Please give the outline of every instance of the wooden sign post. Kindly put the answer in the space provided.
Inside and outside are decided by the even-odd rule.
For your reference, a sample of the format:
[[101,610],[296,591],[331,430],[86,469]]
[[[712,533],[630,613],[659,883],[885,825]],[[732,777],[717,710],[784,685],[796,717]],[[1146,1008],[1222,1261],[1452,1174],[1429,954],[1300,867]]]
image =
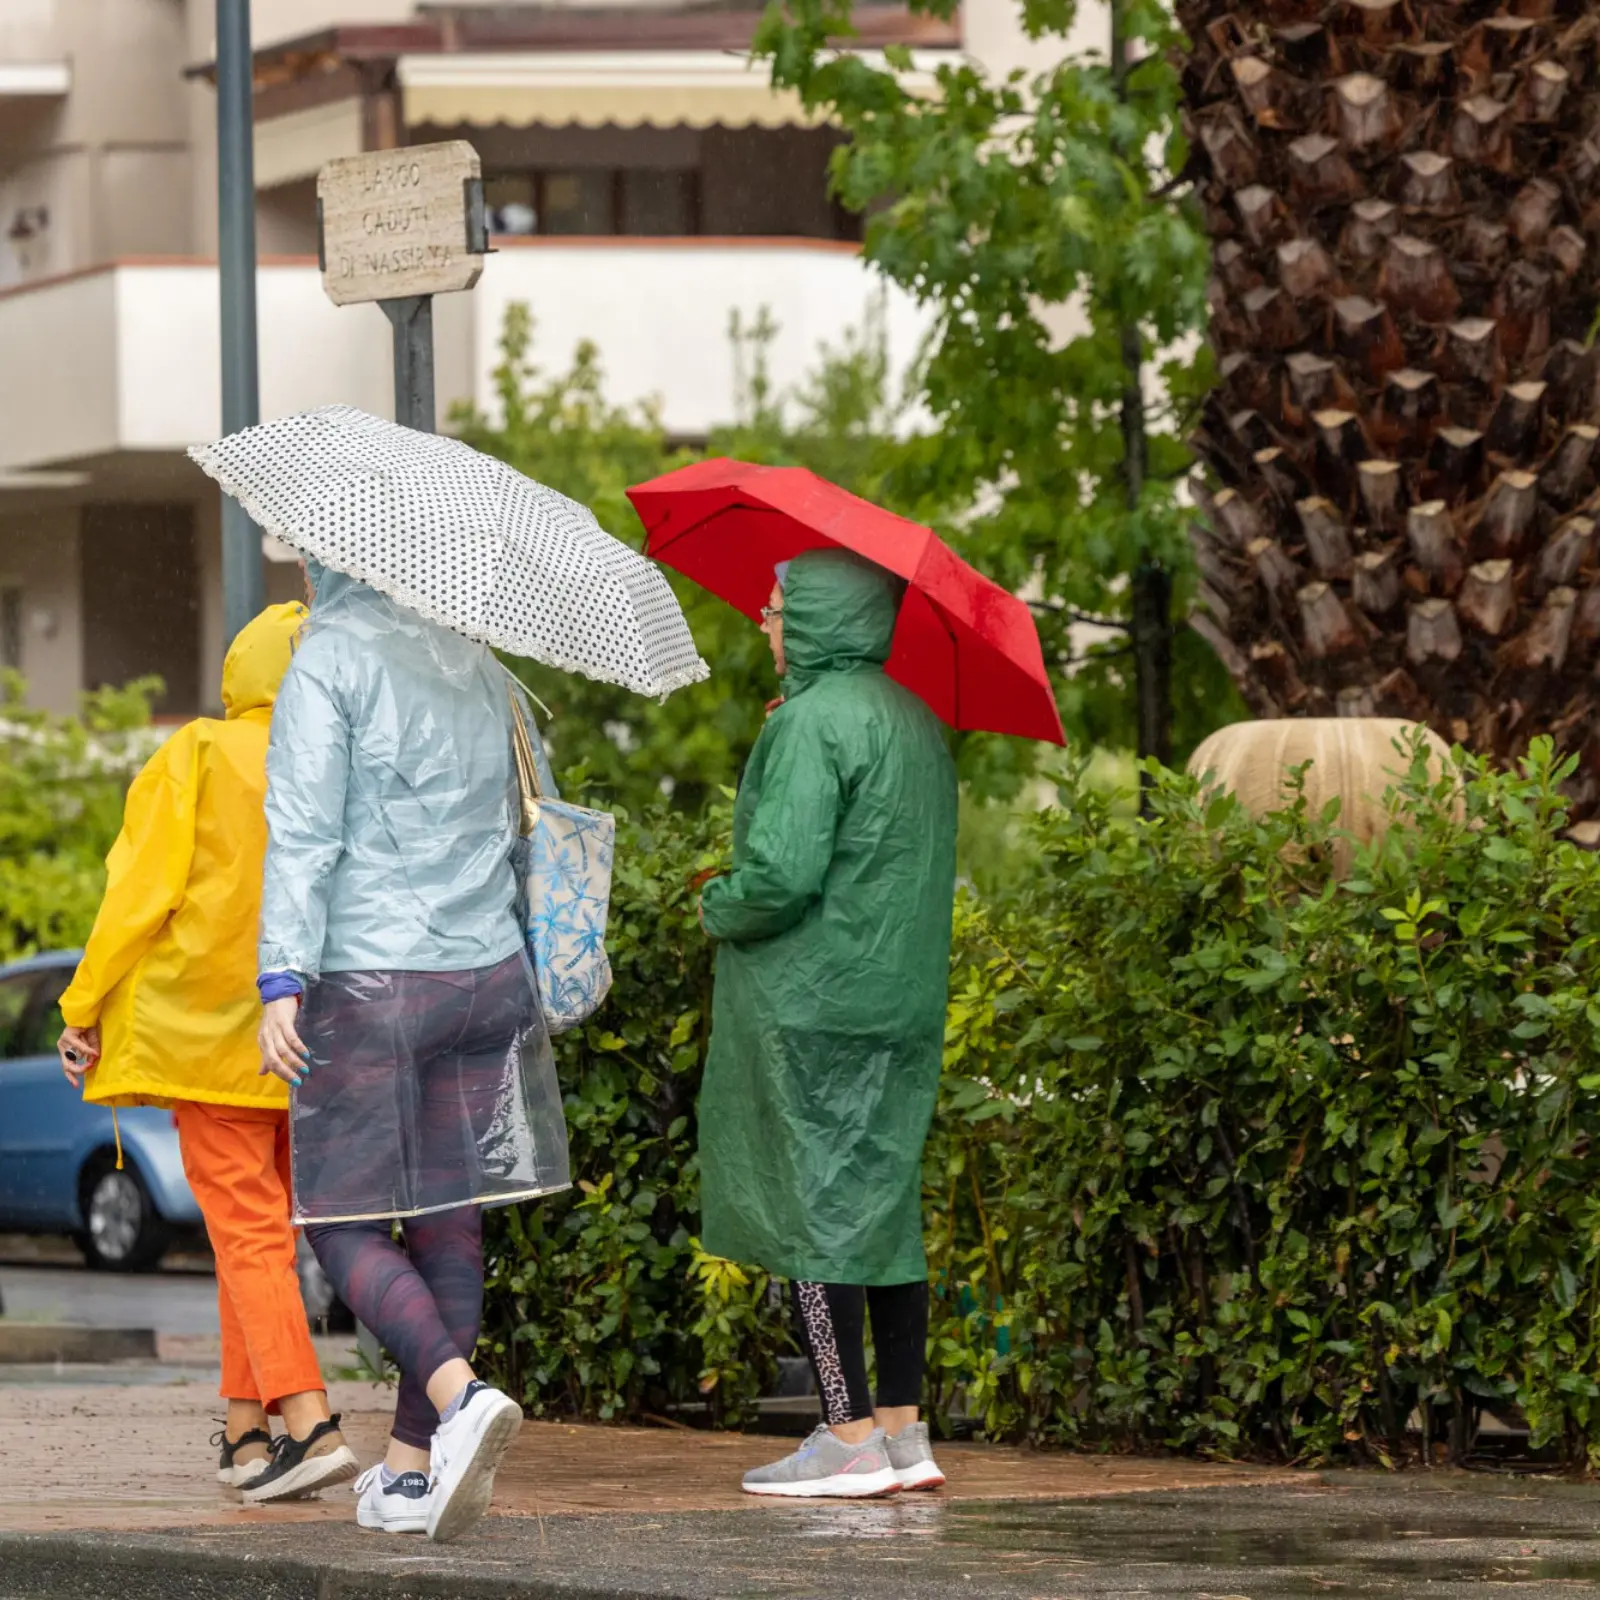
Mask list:
[[488,247],[480,160],[474,148],[463,140],[370,153],[331,161],[320,170],[317,187],[319,258],[324,290],[336,306],[376,301],[393,324],[396,422],[424,431],[433,431],[435,413],[432,308],[433,294],[469,290],[477,283]]

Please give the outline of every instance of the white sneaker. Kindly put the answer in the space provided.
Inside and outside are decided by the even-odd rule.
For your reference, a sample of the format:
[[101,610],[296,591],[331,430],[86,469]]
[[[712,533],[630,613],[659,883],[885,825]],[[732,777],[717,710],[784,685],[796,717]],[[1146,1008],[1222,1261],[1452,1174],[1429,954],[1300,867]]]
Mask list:
[[357,1524],[364,1529],[389,1533],[422,1533],[426,1531],[432,1496],[429,1477],[422,1472],[410,1471],[401,1474],[386,1488],[383,1481],[384,1469],[380,1464],[365,1471],[353,1486],[359,1497],[357,1508]]
[[521,1407],[506,1395],[475,1379],[469,1386],[455,1414],[438,1428],[432,1442],[433,1492],[426,1522],[427,1537],[437,1542],[449,1542],[461,1536],[489,1510],[496,1469],[523,1422]]

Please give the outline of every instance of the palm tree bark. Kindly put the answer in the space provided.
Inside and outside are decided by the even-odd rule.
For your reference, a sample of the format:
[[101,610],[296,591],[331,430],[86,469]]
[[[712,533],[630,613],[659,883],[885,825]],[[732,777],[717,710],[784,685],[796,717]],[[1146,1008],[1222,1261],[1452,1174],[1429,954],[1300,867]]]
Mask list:
[[1204,580],[1196,629],[1214,645],[1251,705],[1282,715],[1405,715],[1505,762],[1544,732],[1581,759],[1569,792],[1576,814],[1600,813],[1600,699],[1591,690],[1600,643],[1600,572],[1594,541],[1600,514],[1600,355],[1591,338],[1600,282],[1600,19],[1588,0],[1464,8],[1365,1],[1291,15],[1274,0],[1177,0],[1190,48],[1183,75],[1193,162],[1214,251],[1211,336],[1222,376],[1193,441],[1210,474],[1194,544]]

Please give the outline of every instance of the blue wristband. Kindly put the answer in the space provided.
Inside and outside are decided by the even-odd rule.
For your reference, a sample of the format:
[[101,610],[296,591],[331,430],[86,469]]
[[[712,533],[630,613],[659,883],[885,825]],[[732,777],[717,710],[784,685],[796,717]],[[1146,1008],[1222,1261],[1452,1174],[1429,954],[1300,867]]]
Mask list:
[[272,972],[260,974],[256,982],[263,1004],[286,998],[302,996],[304,990],[300,979],[291,972]]

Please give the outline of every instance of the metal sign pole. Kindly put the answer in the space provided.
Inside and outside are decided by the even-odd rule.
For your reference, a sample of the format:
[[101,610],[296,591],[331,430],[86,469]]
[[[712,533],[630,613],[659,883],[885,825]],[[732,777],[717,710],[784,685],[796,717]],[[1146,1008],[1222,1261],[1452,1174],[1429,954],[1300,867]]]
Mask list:
[[[253,76],[249,0],[216,0],[216,46],[219,268],[221,343],[222,430],[226,435],[259,422],[256,279],[255,192],[253,170]],[[222,557],[225,644],[262,610],[265,600],[261,534],[232,496],[222,497]]]
[[395,409],[395,422],[420,431],[435,432],[435,404],[432,296],[426,294],[378,302],[393,326]]

